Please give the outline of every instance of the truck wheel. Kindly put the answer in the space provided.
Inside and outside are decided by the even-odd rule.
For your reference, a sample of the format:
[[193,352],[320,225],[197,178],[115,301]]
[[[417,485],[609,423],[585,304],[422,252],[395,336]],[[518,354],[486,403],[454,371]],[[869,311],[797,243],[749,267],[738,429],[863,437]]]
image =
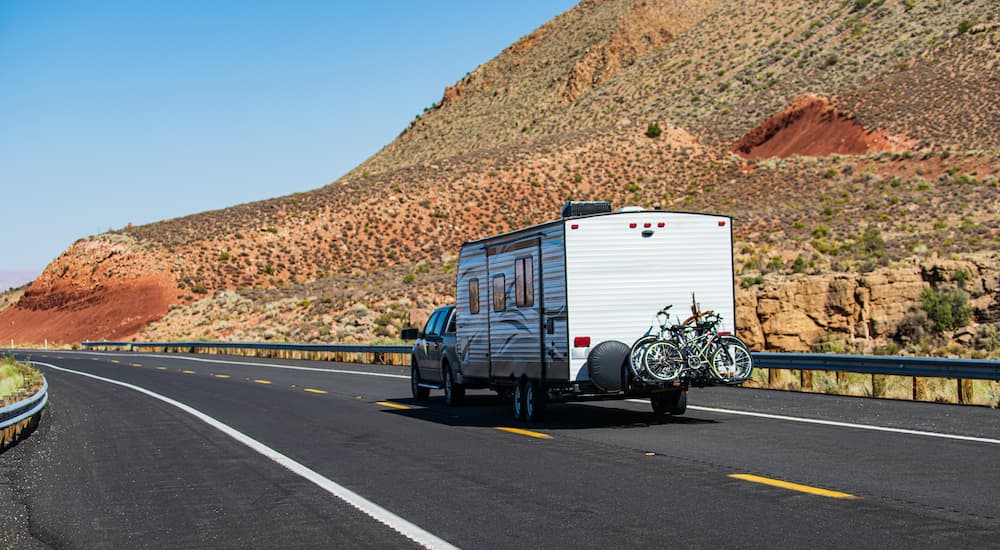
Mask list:
[[538,422],[544,415],[546,395],[541,389],[540,383],[536,382],[526,381],[524,395],[524,418],[529,422]]
[[419,372],[415,359],[411,366],[411,391],[413,399],[419,401],[427,400],[429,397],[429,388],[420,386]]
[[444,383],[445,401],[447,405],[452,406],[460,404],[463,400],[465,396],[465,387],[462,385],[455,382],[449,365],[445,365],[443,376]]
[[512,396],[512,409],[515,420],[524,420],[525,416],[525,406],[526,380],[522,379],[515,385]]

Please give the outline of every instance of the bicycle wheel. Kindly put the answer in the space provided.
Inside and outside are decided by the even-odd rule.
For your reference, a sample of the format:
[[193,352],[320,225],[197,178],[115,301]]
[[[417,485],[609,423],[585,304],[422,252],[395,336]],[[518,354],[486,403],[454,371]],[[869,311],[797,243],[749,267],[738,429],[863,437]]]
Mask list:
[[717,381],[727,384],[739,384],[746,380],[750,377],[753,367],[752,358],[749,348],[739,338],[728,335],[724,335],[719,338],[709,366],[710,373]]
[[646,335],[635,341],[630,349],[629,357],[630,367],[634,376],[638,379],[643,380],[649,380],[648,376],[643,366],[642,359],[644,353],[649,345],[659,340],[655,335]]
[[648,346],[643,355],[642,362],[645,371],[657,380],[662,381],[668,381],[675,380],[683,370],[684,359],[680,351],[674,344],[662,340],[658,340]]

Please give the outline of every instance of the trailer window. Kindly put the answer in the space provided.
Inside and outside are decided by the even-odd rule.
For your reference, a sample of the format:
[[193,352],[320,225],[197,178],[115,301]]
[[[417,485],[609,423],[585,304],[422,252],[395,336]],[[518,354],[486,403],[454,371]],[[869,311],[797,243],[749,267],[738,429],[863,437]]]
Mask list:
[[531,256],[515,259],[515,302],[518,307],[529,307],[533,306],[533,262]]
[[480,311],[479,283],[478,278],[474,278],[469,281],[469,310],[470,314],[478,314]]
[[505,275],[500,274],[493,277],[493,305],[494,311],[500,312],[505,310],[506,306],[505,281]]

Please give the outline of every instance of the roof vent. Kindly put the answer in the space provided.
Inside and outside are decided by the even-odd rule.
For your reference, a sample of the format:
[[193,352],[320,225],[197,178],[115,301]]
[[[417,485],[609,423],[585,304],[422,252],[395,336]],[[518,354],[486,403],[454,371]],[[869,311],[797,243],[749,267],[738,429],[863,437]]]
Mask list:
[[636,206],[626,206],[621,208],[616,212],[621,213],[627,213],[642,212],[646,210],[642,207]]
[[561,215],[563,218],[607,213],[611,213],[611,203],[608,201],[567,201],[563,207]]

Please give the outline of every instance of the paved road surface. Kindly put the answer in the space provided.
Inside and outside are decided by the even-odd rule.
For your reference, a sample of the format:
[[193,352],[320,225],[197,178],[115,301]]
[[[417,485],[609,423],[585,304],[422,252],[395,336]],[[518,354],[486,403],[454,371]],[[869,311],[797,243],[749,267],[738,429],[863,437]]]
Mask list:
[[[29,548],[220,548],[415,547],[404,525],[429,535],[423,544],[451,544],[463,548],[672,547],[687,548],[887,548],[995,547],[1000,531],[1000,412],[992,409],[724,388],[692,389],[686,416],[655,420],[644,402],[614,401],[554,405],[542,424],[513,422],[507,405],[489,392],[471,392],[465,406],[449,409],[438,396],[420,404],[410,400],[407,368],[201,356],[54,352],[33,352],[50,382],[50,405],[39,431],[0,457],[0,545]],[[316,475],[319,486],[179,407],[138,391],[54,367],[95,375],[140,387],[197,410]],[[332,494],[328,482],[386,511],[375,519]],[[815,493],[820,490],[836,492],[841,499]]]

